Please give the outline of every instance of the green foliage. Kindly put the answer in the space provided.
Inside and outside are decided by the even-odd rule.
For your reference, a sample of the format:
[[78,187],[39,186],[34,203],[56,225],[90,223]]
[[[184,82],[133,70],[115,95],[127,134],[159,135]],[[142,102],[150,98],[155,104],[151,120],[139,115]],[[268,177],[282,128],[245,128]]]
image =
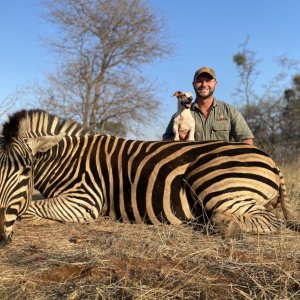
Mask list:
[[292,89],[286,89],[284,92],[284,98],[289,102],[296,97],[296,92]]
[[299,92],[300,92],[300,74],[298,74],[294,76],[293,79],[293,84],[295,89]]
[[300,117],[300,75],[293,76],[293,88],[285,90],[284,95],[284,100],[285,100],[281,115],[282,116],[281,121],[281,129],[282,129],[281,133],[284,144],[295,154],[299,152],[300,148],[300,121],[299,123]]
[[238,53],[233,56],[233,61],[239,66],[245,66],[246,64],[247,59],[245,54],[243,53]]

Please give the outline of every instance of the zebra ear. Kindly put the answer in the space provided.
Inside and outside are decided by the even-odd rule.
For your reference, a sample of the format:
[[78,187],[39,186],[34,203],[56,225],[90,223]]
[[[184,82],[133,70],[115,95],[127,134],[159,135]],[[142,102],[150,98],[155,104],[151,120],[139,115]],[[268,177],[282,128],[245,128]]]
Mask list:
[[45,152],[54,146],[62,140],[65,135],[65,133],[60,133],[60,134],[52,136],[53,135],[48,135],[32,138],[28,138],[26,142],[31,149],[33,154],[34,155],[39,152]]

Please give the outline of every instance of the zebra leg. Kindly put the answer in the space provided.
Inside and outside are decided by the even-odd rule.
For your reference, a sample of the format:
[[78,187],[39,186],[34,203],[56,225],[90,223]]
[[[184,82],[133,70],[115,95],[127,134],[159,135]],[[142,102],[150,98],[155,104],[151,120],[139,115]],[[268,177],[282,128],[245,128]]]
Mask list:
[[86,223],[92,220],[97,218],[99,214],[99,210],[94,206],[90,204],[79,199],[73,198],[69,195],[65,196],[60,196],[52,198],[40,200],[32,201],[31,202],[27,210],[21,217],[21,219],[32,221],[36,221],[44,219],[57,221],[62,222],[67,222]]
[[278,218],[272,213],[267,210],[264,206],[256,204],[250,205],[245,205],[234,211],[227,210],[223,211],[217,210],[213,213],[212,219],[212,223],[216,226],[217,230],[226,237],[239,238],[243,232],[261,234],[268,234],[276,232],[285,227],[283,221]]
[[231,215],[226,214],[221,212],[215,212],[212,216],[211,221],[217,233],[219,233],[225,238],[232,238],[238,240],[242,239],[244,237],[244,233],[242,229],[242,227],[236,219]]

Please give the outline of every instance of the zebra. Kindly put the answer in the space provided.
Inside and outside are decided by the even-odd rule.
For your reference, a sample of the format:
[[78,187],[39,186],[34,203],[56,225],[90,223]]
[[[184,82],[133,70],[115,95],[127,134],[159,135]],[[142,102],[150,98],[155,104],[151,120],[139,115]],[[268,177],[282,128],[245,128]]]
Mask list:
[[[233,236],[239,232],[262,233],[269,233],[278,231],[284,226],[283,221],[272,213],[269,208],[281,205],[287,223],[295,220],[282,176],[275,163],[268,155],[257,147],[245,144],[220,141],[204,142],[148,141],[131,140],[107,135],[90,134],[78,123],[70,119],[64,119],[35,108],[34,110],[21,110],[10,116],[8,121],[4,123],[0,143],[0,239],[2,246],[11,241],[14,223],[19,218],[27,220],[54,220],[62,222],[74,222],[85,223],[104,215],[126,223],[167,224],[197,223],[205,217],[224,235]],[[41,200],[31,200],[33,187],[41,192],[46,198]]]

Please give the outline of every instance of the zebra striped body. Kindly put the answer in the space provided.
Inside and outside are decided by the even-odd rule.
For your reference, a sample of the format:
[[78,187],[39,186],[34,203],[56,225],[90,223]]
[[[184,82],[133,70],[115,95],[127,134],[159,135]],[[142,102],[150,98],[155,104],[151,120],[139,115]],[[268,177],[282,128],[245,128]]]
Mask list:
[[[101,214],[126,222],[148,223],[155,224],[163,223],[178,224],[188,221],[197,221],[205,212],[218,225],[225,228],[232,223],[237,224],[240,230],[247,232],[270,232],[278,230],[283,223],[265,208],[271,203],[281,203],[284,208],[285,218],[293,219],[287,196],[279,197],[280,188],[285,187],[277,167],[270,157],[256,147],[240,143],[217,142],[155,142],[127,140],[110,136],[85,134],[79,125],[71,121],[65,121],[41,111],[22,111],[13,116],[3,129],[5,145],[1,147],[0,162],[6,155],[8,146],[18,153],[20,149],[14,148],[13,140],[23,141],[22,157],[26,157],[26,162],[19,162],[19,169],[30,166],[33,176],[34,185],[47,199],[32,201],[27,209],[13,211],[16,216],[23,214],[24,218],[44,218],[69,222],[85,222],[91,219],[95,219]],[[3,225],[10,217],[8,200],[2,201],[6,188],[1,186],[0,195]],[[10,166],[2,164],[1,181],[4,185],[8,179],[6,173],[18,173],[17,166],[9,170]],[[22,204],[27,208],[32,187],[31,183],[25,182]],[[11,194],[21,190],[21,186],[16,187],[10,186]],[[31,181],[29,172],[27,180]]]
[[11,241],[12,231],[12,227],[15,222],[18,215],[23,214],[27,209],[30,202],[26,199],[31,199],[33,187],[33,178],[31,165],[33,164],[31,156],[28,155],[29,148],[25,146],[23,141],[16,139],[7,144],[6,139],[0,136],[0,214],[0,244],[3,240],[5,243]]

